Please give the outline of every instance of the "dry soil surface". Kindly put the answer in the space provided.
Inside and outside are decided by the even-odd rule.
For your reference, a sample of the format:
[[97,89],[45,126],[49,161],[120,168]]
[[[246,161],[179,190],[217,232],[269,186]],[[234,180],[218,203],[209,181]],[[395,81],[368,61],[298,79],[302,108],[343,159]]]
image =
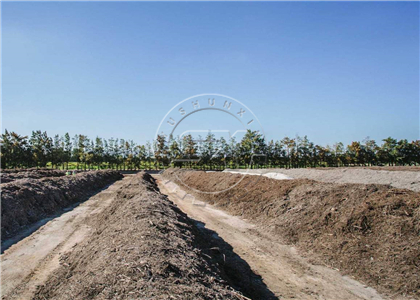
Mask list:
[[160,177],[160,175],[155,175],[161,192],[168,195],[175,204],[190,217],[205,224],[207,228],[214,231],[223,239],[232,246],[234,251],[249,264],[253,271],[261,276],[269,289],[280,299],[364,299],[384,299],[376,290],[348,277],[340,275],[338,271],[309,263],[307,259],[301,257],[294,247],[283,244],[248,221],[228,214],[187,194],[183,189],[173,182]]
[[304,178],[322,182],[341,183],[379,184],[390,185],[396,188],[402,188],[420,192],[420,174],[417,170],[413,171],[403,171],[375,170],[364,168],[345,168],[314,169],[303,168],[301,169],[257,169],[243,170],[237,169],[227,170],[224,172],[239,173],[245,173],[251,175],[261,175],[275,179],[300,179]]
[[[254,272],[262,276],[264,282],[271,291],[280,299],[384,299],[375,290],[348,277],[340,275],[338,271],[309,263],[307,259],[301,257],[294,247],[283,244],[247,220],[232,216],[188,195],[178,186],[172,182],[167,183],[156,174],[161,192],[168,195],[170,200],[191,217],[215,232],[221,238],[232,246],[234,251],[251,266]],[[60,258],[64,252],[69,251],[91,234],[90,229],[86,224],[86,220],[91,216],[101,213],[104,209],[108,209],[115,198],[118,189],[126,183],[130,176],[126,176],[123,180],[116,182],[107,189],[92,197],[84,203],[54,219],[23,240],[7,249],[1,257],[2,278],[1,287],[3,299],[31,299],[38,286],[43,285],[60,266]],[[391,299],[404,299],[394,297]]]
[[8,248],[1,256],[1,269],[2,273],[1,288],[2,299],[31,299],[36,289],[37,285],[43,284],[51,273],[60,266],[59,259],[61,254],[69,250],[83,239],[89,231],[89,227],[84,224],[85,219],[90,216],[100,212],[111,203],[119,187],[123,185],[130,176],[126,176],[123,180],[118,181],[73,209],[50,221],[26,238]]

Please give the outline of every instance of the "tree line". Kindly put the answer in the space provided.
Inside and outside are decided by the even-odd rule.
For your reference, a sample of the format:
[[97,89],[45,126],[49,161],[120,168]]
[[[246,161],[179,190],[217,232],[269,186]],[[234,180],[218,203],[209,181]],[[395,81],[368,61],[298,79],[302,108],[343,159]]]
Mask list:
[[380,144],[371,139],[367,138],[362,141],[355,141],[346,146],[341,142],[325,146],[317,145],[310,141],[307,136],[294,138],[286,137],[280,140],[266,141],[260,133],[248,130],[241,140],[217,138],[210,132],[203,138],[195,139],[190,135],[175,138],[158,135],[156,141],[142,145],[137,144],[133,141],[115,138],[105,139],[98,137],[91,139],[85,135],[78,134],[72,137],[67,133],[63,136],[57,135],[50,137],[47,132],[33,131],[31,136],[24,136],[6,130],[1,136],[1,167],[5,169],[12,168],[49,167],[67,169],[103,169],[107,168],[123,170],[144,169],[159,169],[171,166],[205,169],[216,169],[252,167],[276,167],[293,168],[316,167],[365,166],[400,165],[420,165],[420,140],[410,141],[403,139],[399,140],[389,137],[382,140]]

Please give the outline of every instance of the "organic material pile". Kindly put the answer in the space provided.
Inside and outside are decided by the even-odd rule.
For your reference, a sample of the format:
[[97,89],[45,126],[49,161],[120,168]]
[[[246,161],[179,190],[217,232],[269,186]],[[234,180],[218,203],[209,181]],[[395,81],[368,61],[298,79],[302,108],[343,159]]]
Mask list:
[[29,178],[38,179],[46,177],[58,177],[65,176],[66,172],[61,170],[45,169],[47,168],[40,169],[32,168],[30,169],[5,170],[1,171],[0,183],[6,183],[21,179],[25,179]]
[[17,180],[7,183],[1,185],[2,192],[1,197],[1,238],[2,242],[18,233],[27,226],[56,213],[62,209],[76,203],[84,200],[91,195],[115,181],[123,177],[118,171],[91,171],[70,176],[48,177],[37,179],[30,178]]
[[395,188],[404,189],[408,189],[416,192],[420,192],[420,172],[415,170],[418,167],[376,167],[362,168],[352,167],[350,168],[307,168],[285,169],[248,169],[226,170],[223,172],[234,172],[247,173],[257,175],[263,174],[274,179],[309,179],[322,182],[337,183],[342,184],[346,183],[363,184],[375,184],[390,185]]
[[[258,176],[244,176],[239,174],[221,173],[209,173],[198,171],[188,171],[176,169],[169,169],[164,172],[163,176],[179,184],[196,197],[223,208],[232,213],[252,220],[288,243],[296,244],[299,249],[318,262],[323,262],[327,265],[338,269],[376,287],[379,291],[390,295],[395,294],[420,296],[420,278],[419,274],[420,260],[420,193],[378,184],[342,184],[318,182],[306,179],[290,180],[276,180]],[[202,193],[197,191],[213,192],[223,191],[219,193]]]
[[145,173],[139,173],[131,178],[121,187],[112,203],[100,213],[92,216],[87,225],[91,227],[91,234],[61,257],[61,265],[37,291],[35,299],[177,299],[245,299],[240,292],[236,291],[223,279],[224,273],[208,254],[203,251],[203,239],[193,222],[163,195],[161,195],[152,177]]

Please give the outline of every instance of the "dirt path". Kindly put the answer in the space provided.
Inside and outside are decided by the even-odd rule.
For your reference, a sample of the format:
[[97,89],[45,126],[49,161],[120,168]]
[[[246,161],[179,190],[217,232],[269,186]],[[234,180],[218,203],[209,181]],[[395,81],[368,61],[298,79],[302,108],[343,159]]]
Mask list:
[[101,211],[113,201],[116,190],[120,187],[127,178],[118,181],[73,209],[50,221],[29,236],[23,239],[6,250],[1,256],[1,266],[2,272],[1,289],[2,299],[31,299],[37,285],[42,284],[48,277],[59,265],[59,260],[60,254],[69,250],[86,236],[90,229],[84,222],[89,215],[95,214]]
[[298,254],[295,248],[282,244],[258,229],[255,225],[217,209],[212,206],[199,201],[192,196],[187,194],[177,185],[160,177],[160,175],[154,175],[163,194],[167,194],[169,198],[173,202],[190,217],[205,224],[206,227],[216,232],[223,239],[233,247],[234,251],[250,265],[254,272],[260,275],[270,290],[281,299],[341,299],[345,300],[356,299],[383,299],[375,290],[345,276],[341,276],[338,271],[321,266],[313,265]]

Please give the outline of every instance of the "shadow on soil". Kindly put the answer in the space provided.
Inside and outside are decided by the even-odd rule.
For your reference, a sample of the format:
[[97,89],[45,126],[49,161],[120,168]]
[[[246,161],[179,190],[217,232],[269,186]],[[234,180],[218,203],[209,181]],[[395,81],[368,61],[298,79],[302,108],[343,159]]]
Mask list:
[[[266,285],[263,281],[261,276],[254,273],[247,262],[234,252],[233,247],[222,238],[214,231],[205,227],[205,223],[201,222],[190,217],[177,206],[173,203],[173,208],[176,212],[190,220],[194,225],[196,231],[195,238],[195,242],[196,248],[200,249],[204,259],[208,261],[216,268],[216,272],[220,271],[222,278],[232,287],[244,295],[243,299],[264,300],[272,300],[279,299]],[[172,204],[173,202],[163,193]],[[237,298],[243,298],[239,296]]]
[[248,263],[237,254],[233,250],[232,246],[222,239],[215,231],[205,228],[205,224],[196,220],[193,221],[201,234],[200,237],[201,241],[199,241],[201,245],[203,253],[211,257],[212,262],[217,264],[220,270],[222,270],[224,279],[232,286],[243,293],[246,296],[254,300],[261,299],[278,299],[268,288],[263,281],[261,276],[254,273]]
[[174,208],[176,212],[189,218],[195,225],[198,234],[196,234],[198,247],[210,262],[217,265],[219,270],[221,270],[223,279],[229,283],[232,287],[241,292],[246,296],[254,300],[270,300],[279,299],[266,285],[263,281],[261,276],[254,273],[248,263],[233,251],[233,247],[220,237],[216,232],[205,227],[205,223],[201,222],[190,217],[175,205]]

